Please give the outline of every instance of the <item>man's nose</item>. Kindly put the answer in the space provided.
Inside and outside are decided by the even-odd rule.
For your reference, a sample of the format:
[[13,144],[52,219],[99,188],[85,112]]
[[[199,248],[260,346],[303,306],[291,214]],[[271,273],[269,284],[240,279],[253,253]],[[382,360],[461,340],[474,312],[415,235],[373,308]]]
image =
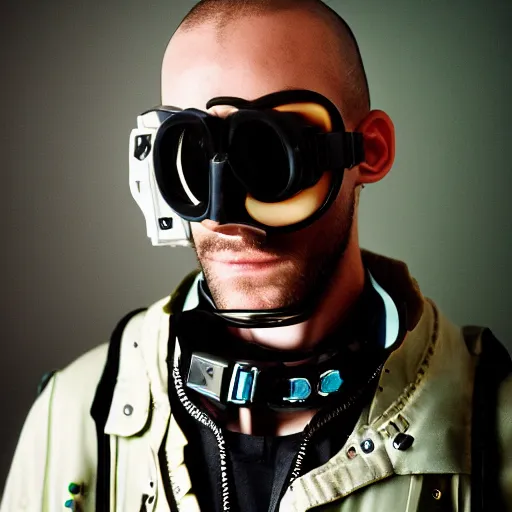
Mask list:
[[224,118],[233,113],[237,111],[238,109],[232,106],[226,105],[216,105],[207,110],[207,114],[208,113],[212,115]]

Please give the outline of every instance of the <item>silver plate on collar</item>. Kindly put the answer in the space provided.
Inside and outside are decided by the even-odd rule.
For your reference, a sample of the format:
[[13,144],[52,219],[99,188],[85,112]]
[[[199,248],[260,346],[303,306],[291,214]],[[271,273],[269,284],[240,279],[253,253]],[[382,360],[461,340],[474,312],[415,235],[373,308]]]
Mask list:
[[228,366],[226,363],[209,355],[201,353],[192,353],[191,360],[186,386],[206,396],[221,402],[221,391],[224,373]]

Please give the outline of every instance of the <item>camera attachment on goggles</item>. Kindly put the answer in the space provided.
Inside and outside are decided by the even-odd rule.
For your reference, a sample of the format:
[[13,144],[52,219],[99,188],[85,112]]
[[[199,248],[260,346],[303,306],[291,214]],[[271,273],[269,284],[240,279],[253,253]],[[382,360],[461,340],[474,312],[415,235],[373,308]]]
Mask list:
[[[142,115],[156,115],[158,120],[145,136],[143,128],[132,132],[132,159],[138,160],[133,167],[146,160],[149,166],[144,175],[153,174],[157,186],[152,195],[154,202],[161,201],[151,212],[154,216],[162,202],[186,222],[199,222],[207,218],[220,223],[246,224],[266,231],[295,231],[314,221],[332,204],[341,186],[344,171],[360,163],[364,158],[362,133],[347,132],[338,109],[325,97],[312,91],[292,90],[270,94],[253,101],[230,97],[214,98],[207,103],[206,108],[221,105],[234,107],[236,111],[223,118],[192,108],[181,110],[171,107],[158,107]],[[159,229],[166,229],[165,223],[159,217]]]

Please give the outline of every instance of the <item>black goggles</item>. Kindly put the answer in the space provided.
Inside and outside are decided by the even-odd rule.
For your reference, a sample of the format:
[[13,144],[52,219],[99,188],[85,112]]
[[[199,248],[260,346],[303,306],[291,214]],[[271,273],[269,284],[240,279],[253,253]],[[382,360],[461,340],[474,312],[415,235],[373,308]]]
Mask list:
[[199,222],[207,218],[222,223],[246,224],[263,229],[294,230],[310,223],[324,212],[334,200],[341,186],[344,171],[360,163],[364,158],[362,133],[347,132],[338,109],[325,97],[312,91],[293,90],[274,93],[252,101],[231,97],[218,97],[209,101],[205,108],[221,105],[236,107],[235,112],[223,118],[192,108],[181,110],[171,107],[158,107],[154,110],[167,112],[169,116],[161,124],[155,137],[152,154],[156,181],[163,198],[178,215],[188,221]]

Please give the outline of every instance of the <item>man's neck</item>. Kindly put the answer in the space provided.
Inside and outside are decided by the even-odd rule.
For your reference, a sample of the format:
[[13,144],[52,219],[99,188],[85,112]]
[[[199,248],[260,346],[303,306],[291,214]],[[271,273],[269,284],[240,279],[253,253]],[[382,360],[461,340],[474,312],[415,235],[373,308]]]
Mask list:
[[264,346],[281,350],[307,350],[312,348],[320,341],[330,334],[346,317],[348,313],[359,297],[364,287],[365,274],[360,249],[356,242],[348,246],[331,281],[327,290],[312,316],[307,320],[298,324],[281,327],[248,329],[235,327],[230,327],[231,333],[237,337]]

